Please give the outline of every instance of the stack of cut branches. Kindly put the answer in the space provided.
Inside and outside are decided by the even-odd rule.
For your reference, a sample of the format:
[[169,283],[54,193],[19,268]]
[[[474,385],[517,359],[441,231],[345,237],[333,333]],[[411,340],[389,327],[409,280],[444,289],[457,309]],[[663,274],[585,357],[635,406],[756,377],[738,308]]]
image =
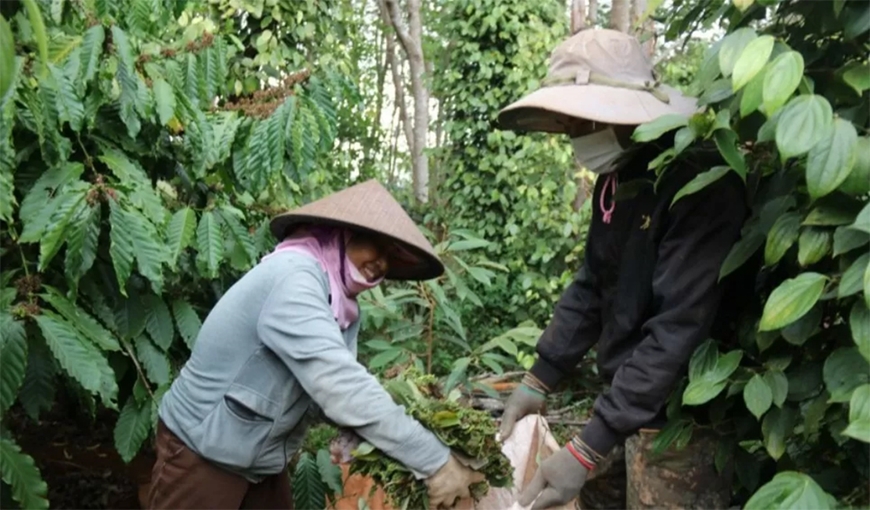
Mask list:
[[[384,386],[396,402],[404,406],[407,413],[433,432],[447,445],[458,453],[484,465],[475,467],[484,474],[486,480],[472,486],[472,495],[477,500],[483,497],[491,487],[510,487],[512,483],[512,468],[508,459],[501,451],[501,446],[496,440],[497,424],[488,412],[474,409],[460,403],[458,391],[447,396],[443,395],[435,378],[431,376],[420,375],[411,371],[385,382]],[[366,442],[361,442],[351,453],[350,472],[371,478],[386,493],[389,504],[395,508],[429,508],[426,485],[404,466]],[[333,451],[333,455],[341,457],[341,452]]]

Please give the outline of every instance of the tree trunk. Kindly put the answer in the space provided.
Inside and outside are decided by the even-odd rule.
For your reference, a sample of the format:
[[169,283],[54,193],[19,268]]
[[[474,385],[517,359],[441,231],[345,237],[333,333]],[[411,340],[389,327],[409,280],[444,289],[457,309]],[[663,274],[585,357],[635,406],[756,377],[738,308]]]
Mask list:
[[419,201],[424,202],[428,201],[428,188],[429,174],[426,147],[429,124],[428,98],[429,92],[425,83],[425,63],[422,48],[422,26],[419,0],[407,0],[408,29],[406,30],[397,0],[383,0],[388,8],[393,26],[398,36],[399,41],[405,52],[409,64],[411,81],[411,87],[414,103],[413,145],[410,146],[413,176],[414,194]]
[[646,9],[647,5],[647,0],[631,0],[631,22],[632,26],[637,25],[639,21],[642,17]]
[[631,0],[612,0],[609,26],[614,29],[624,33],[628,33],[630,29],[630,14]]
[[388,159],[388,183],[391,187],[395,181],[395,172],[399,139],[402,123],[399,111],[398,104],[395,104],[393,114],[391,117],[391,142]]
[[588,195],[586,181],[582,176],[577,176],[575,179],[576,190],[577,189],[572,206],[574,211],[579,211],[582,207]]
[[571,19],[571,33],[575,34],[586,28],[586,0],[572,0]]
[[647,0],[632,0],[632,10],[631,23],[636,29],[637,36],[647,56],[652,58],[655,48],[655,29],[653,21],[650,19],[642,20],[647,7]]
[[[409,152],[413,152],[414,139],[412,126],[408,118],[406,101],[405,96],[405,86],[402,77],[401,60],[396,56],[395,43],[395,38],[393,34],[385,33],[385,58],[390,70],[395,91],[394,98],[400,126],[404,133]],[[392,23],[388,7],[385,0],[379,0],[378,3],[383,22],[389,27]]]
[[[575,34],[586,28],[586,0],[572,0],[571,13],[571,34]],[[577,192],[573,204],[574,210],[579,210],[586,199],[585,185],[583,177],[579,175],[575,178],[575,183],[577,187]]]
[[597,14],[598,16],[598,0],[589,0],[588,7],[588,16],[589,26],[592,27],[596,25],[598,21]]
[[[383,111],[386,81],[386,74],[391,65],[390,57],[386,50],[392,43],[392,34],[387,33],[387,25],[380,30],[380,36],[378,39],[378,47],[379,55],[383,55],[383,59],[379,63],[377,74],[377,93],[374,120],[369,137],[373,141],[380,141],[380,136],[382,128],[381,118]],[[371,164],[373,160],[371,153],[372,149],[370,146],[365,149],[365,156],[366,164]]]

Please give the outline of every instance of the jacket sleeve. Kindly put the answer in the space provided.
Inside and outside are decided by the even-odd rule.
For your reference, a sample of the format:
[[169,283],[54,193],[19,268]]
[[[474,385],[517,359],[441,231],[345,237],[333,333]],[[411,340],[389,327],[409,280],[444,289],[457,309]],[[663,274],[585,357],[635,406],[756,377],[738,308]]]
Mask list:
[[553,317],[537,343],[536,350],[539,356],[530,372],[548,388],[553,389],[571,372],[590,348],[598,341],[601,332],[600,309],[600,296],[595,276],[595,268],[590,266],[587,256],[583,265],[556,305]]
[[742,184],[736,174],[729,173],[716,184],[676,202],[669,213],[669,222],[657,248],[657,259],[652,282],[654,312],[642,327],[643,339],[631,356],[616,371],[609,389],[597,398],[592,418],[581,434],[581,439],[600,455],[606,455],[619,439],[633,433],[654,418],[664,406],[671,392],[685,371],[693,351],[708,336],[721,299],[721,288],[718,282],[720,267],[739,235],[746,213]]
[[327,300],[328,292],[313,268],[302,267],[289,273],[275,284],[261,312],[258,322],[258,334],[266,346],[274,352],[292,372],[306,392],[332,422],[340,426],[353,429],[362,437],[387,454],[411,469],[419,479],[431,476],[448,460],[449,450],[434,434],[404,412],[404,408],[396,404],[379,383],[356,358],[346,344],[336,323]]

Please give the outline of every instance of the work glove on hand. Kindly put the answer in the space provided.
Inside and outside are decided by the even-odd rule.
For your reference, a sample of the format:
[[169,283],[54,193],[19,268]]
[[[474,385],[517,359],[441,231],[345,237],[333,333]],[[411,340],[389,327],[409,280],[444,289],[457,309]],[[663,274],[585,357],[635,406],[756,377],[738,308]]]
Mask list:
[[470,485],[484,481],[485,478],[483,474],[463,465],[452,453],[445,464],[432,476],[425,480],[428,491],[430,510],[436,510],[440,508],[452,508],[459,499],[470,497]]
[[546,398],[546,391],[544,386],[535,378],[528,373],[522,383],[514,391],[506,402],[498,435],[498,441],[505,441],[511,434],[515,424],[519,420],[528,415],[539,412],[543,408]]
[[588,473],[594,465],[590,463],[590,467],[585,466],[569,448],[571,446],[566,446],[551,456],[540,465],[528,487],[521,493],[519,501],[521,506],[526,507],[534,501],[533,510],[541,510],[566,504],[578,496],[586,480]]

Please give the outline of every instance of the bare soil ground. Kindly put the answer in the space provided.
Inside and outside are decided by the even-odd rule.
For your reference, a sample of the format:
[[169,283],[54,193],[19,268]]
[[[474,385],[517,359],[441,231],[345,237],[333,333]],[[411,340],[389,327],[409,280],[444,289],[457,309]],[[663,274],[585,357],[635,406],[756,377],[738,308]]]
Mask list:
[[46,413],[36,424],[17,409],[10,412],[8,428],[23,450],[33,457],[43,477],[48,484],[50,507],[61,509],[138,509],[138,481],[143,475],[147,477],[149,450],[127,466],[115,451],[113,435],[114,417],[109,413],[97,416],[93,423],[78,422],[59,410]]

